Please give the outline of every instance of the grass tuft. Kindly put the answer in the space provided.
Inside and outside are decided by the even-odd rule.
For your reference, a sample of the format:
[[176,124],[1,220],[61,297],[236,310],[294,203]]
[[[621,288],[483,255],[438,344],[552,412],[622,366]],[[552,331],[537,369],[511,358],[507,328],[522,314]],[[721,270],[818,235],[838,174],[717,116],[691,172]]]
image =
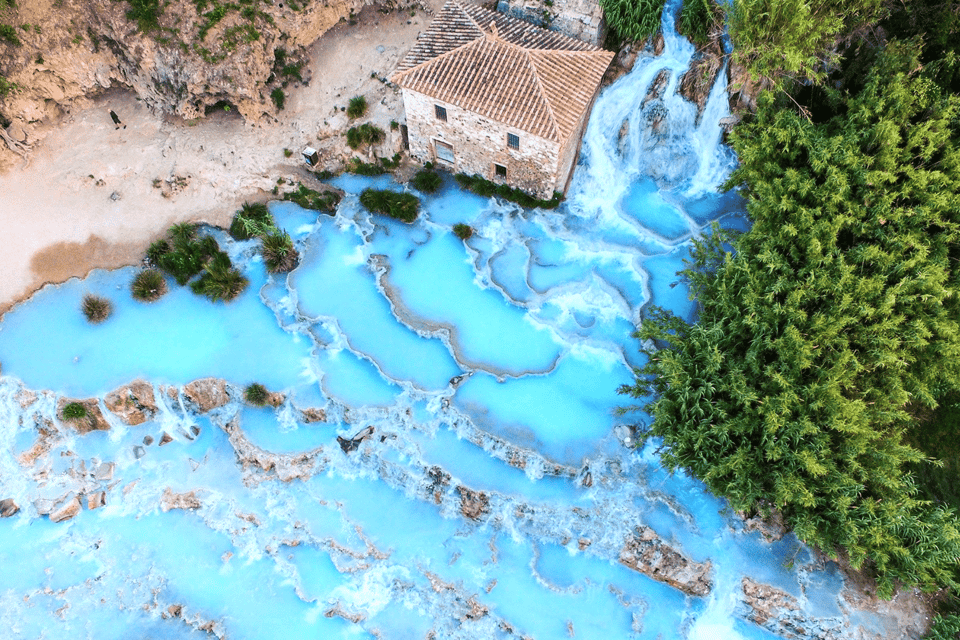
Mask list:
[[356,96],[350,99],[346,112],[349,118],[354,119],[361,117],[366,114],[368,107],[365,96],[359,95],[361,96]]
[[100,323],[107,319],[111,314],[113,309],[113,305],[108,299],[91,294],[86,294],[83,298],[81,307],[84,315],[90,323]]
[[411,185],[416,189],[424,193],[431,194],[436,192],[442,184],[442,179],[438,172],[432,169],[425,168],[417,172],[417,173],[411,181]]
[[244,399],[249,403],[255,406],[261,407],[266,405],[269,398],[269,393],[265,386],[259,383],[252,383],[245,388],[244,393]]
[[168,290],[166,281],[160,271],[156,269],[147,269],[138,273],[133,280],[131,284],[131,292],[133,297],[140,301],[147,302],[151,302],[156,300],[163,296]]
[[262,237],[262,251],[265,264],[269,272],[274,273],[289,272],[296,268],[299,263],[299,253],[294,247],[291,237],[286,231],[275,230],[268,233]]
[[245,240],[262,235],[271,229],[275,228],[275,222],[266,205],[262,203],[249,204],[245,202],[239,211],[235,213],[229,229],[230,235],[237,240]]
[[555,209],[563,199],[563,195],[558,192],[554,192],[553,198],[549,200],[538,199],[523,191],[503,184],[496,184],[477,175],[469,176],[465,174],[458,174],[454,177],[462,187],[484,197],[497,196],[516,203],[526,208]]
[[347,144],[352,149],[356,149],[366,144],[378,144],[385,139],[385,132],[380,128],[370,123],[366,123],[350,128],[347,132]]
[[62,411],[64,419],[69,420],[76,420],[81,419],[87,416],[87,411],[83,404],[76,402],[71,402],[64,406],[63,411]]

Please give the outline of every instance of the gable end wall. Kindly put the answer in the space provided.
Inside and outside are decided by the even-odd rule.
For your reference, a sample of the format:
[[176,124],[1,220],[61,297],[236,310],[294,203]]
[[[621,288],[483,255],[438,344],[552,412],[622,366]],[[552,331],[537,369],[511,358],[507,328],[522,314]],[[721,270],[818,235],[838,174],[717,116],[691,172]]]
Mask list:
[[[544,199],[550,199],[558,182],[557,168],[559,163],[560,144],[508,126],[480,115],[403,87],[402,92],[408,130],[411,156],[421,162],[433,162],[456,173],[477,174],[489,180],[500,183],[505,181],[495,176],[494,163],[507,167],[506,183]],[[453,145],[456,158],[455,167],[436,160],[433,142],[436,138]],[[520,151],[508,149],[507,133],[517,134],[520,138]],[[446,107],[447,122],[436,119],[434,105]]]

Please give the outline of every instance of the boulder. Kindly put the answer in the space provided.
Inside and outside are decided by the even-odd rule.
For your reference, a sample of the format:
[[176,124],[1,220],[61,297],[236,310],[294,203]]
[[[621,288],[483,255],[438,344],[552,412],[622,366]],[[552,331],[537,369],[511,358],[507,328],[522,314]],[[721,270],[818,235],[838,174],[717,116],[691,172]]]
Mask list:
[[141,424],[153,418],[156,414],[158,409],[155,401],[153,387],[147,382],[143,380],[137,380],[133,382],[107,394],[104,398],[104,406],[126,424],[133,426]]
[[642,526],[637,528],[636,532],[626,540],[619,557],[621,563],[658,581],[663,582],[690,595],[705,596],[710,593],[713,585],[710,576],[711,562],[700,563],[694,562],[667,544],[649,527]]
[[695,53],[692,61],[688,70],[680,79],[679,94],[697,105],[698,115],[702,114],[706,101],[723,65],[724,55],[720,33],[717,37]]
[[164,446],[172,442],[173,442],[173,438],[168,433],[164,432],[159,442],[159,446]]
[[206,413],[212,410],[223,406],[231,401],[225,380],[216,378],[202,378],[189,383],[183,389],[184,397],[202,413]]
[[357,433],[351,439],[346,439],[340,436],[337,436],[337,440],[344,453],[349,453],[357,449],[362,441],[372,436],[375,430],[373,426],[368,426]]
[[106,501],[105,498],[106,494],[104,491],[100,491],[87,495],[87,506],[88,510],[93,510],[106,505]]
[[49,518],[52,522],[59,523],[71,519],[80,513],[81,509],[81,504],[78,497],[74,496],[54,508],[49,514]]
[[10,517],[18,513],[20,509],[19,507],[11,497],[6,499],[0,500],[0,517],[5,518]]

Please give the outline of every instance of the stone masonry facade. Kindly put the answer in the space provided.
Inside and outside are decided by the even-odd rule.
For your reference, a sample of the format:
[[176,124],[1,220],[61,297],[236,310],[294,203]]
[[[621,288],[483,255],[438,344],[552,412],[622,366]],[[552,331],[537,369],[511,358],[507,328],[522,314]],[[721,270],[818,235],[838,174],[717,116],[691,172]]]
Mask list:
[[525,20],[543,28],[552,30],[597,46],[602,46],[607,35],[607,26],[598,0],[498,0],[497,10],[508,15]]
[[[561,157],[561,144],[492,120],[481,115],[405,88],[402,92],[407,122],[411,156],[421,162],[432,162],[455,173],[475,174],[497,183],[507,183],[542,199],[549,199],[555,191],[564,191],[569,173],[557,175],[558,161]],[[436,141],[452,145],[455,160],[453,164],[437,158]],[[509,133],[519,136],[519,150],[508,148],[507,137]],[[435,105],[443,107],[446,111],[447,121],[436,118]],[[574,155],[579,138],[579,132],[573,140],[568,140],[567,149],[572,146]],[[506,178],[497,175],[495,164],[506,168]]]

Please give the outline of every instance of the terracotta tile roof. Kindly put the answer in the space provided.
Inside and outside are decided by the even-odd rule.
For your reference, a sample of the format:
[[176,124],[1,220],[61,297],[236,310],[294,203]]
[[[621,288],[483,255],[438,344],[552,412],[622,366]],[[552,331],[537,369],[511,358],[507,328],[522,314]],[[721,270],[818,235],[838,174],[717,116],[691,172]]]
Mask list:
[[399,65],[393,79],[401,86],[480,114],[491,119],[547,139],[562,141],[569,137],[589,105],[614,54],[575,39],[537,27],[524,21],[457,0],[451,0]]

